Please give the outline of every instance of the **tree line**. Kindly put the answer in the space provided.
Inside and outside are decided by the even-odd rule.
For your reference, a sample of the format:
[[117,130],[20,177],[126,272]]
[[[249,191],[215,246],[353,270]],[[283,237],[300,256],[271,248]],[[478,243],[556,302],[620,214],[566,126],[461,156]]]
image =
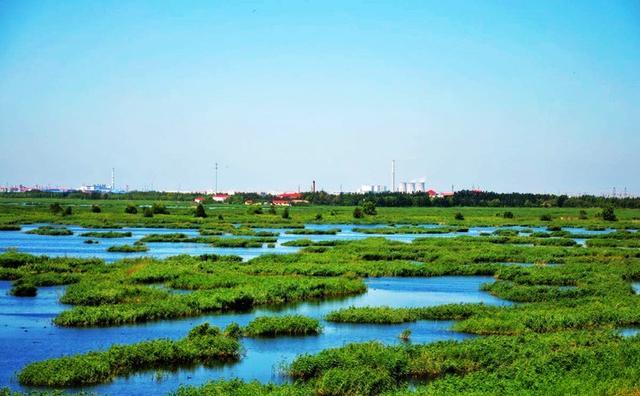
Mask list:
[[[606,197],[591,195],[572,196],[548,194],[483,192],[465,190],[456,192],[453,196],[431,198],[425,193],[406,194],[402,193],[352,193],[330,194],[324,191],[303,193],[303,199],[314,205],[357,206],[366,201],[372,202],[379,207],[457,207],[461,206],[476,207],[574,207],[578,208],[597,207],[632,208],[640,208],[640,197]],[[94,200],[101,199],[130,200],[177,201],[190,201],[204,194],[189,193],[145,191],[135,191],[117,194],[92,192],[86,193],[76,191],[64,192],[46,192],[34,190],[20,193],[0,193],[1,198],[61,198]],[[278,197],[269,194],[251,193],[237,193],[229,198],[227,203],[236,204],[242,204],[247,200],[251,200],[257,203],[270,201]]]

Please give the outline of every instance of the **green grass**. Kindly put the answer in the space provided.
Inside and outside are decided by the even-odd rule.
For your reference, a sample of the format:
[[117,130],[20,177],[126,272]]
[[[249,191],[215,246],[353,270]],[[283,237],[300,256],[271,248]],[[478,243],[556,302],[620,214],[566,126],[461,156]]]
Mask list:
[[318,335],[321,331],[321,327],[319,321],[315,319],[306,317],[299,315],[286,315],[288,316],[267,317],[265,316],[254,319],[244,328],[244,335],[248,337],[272,337],[284,335],[291,336]]
[[339,232],[342,231],[338,228],[333,228],[331,229],[322,230],[316,229],[297,229],[286,231],[286,234],[297,235],[335,235]]
[[240,344],[237,339],[222,334],[220,330],[205,323],[192,329],[187,337],[177,341],[163,339],[148,341],[130,345],[114,345],[107,350],[47,360],[29,364],[18,373],[18,380],[22,385],[35,386],[62,387],[97,384],[107,382],[118,376],[126,375],[151,368],[174,367],[238,360],[240,356]]
[[118,238],[131,237],[133,233],[129,232],[121,232],[110,231],[106,232],[87,232],[80,234],[81,237],[98,238]]
[[117,245],[111,246],[106,250],[109,252],[134,253],[135,252],[147,252],[149,249],[147,245],[141,244],[128,245],[124,244],[126,245]]
[[[331,312],[326,319],[338,323],[398,324],[426,320],[455,321],[452,329],[482,336],[464,341],[387,346],[375,343],[355,344],[300,357],[284,369],[295,382],[281,385],[218,381],[198,387],[181,387],[176,394],[306,395],[383,394],[392,395],[417,394],[632,394],[640,388],[640,338],[622,339],[615,334],[616,328],[640,326],[640,298],[631,289],[631,282],[640,281],[640,234],[626,231],[640,227],[640,210],[616,209],[617,222],[606,222],[596,216],[600,208],[587,209],[587,218],[574,208],[379,208],[377,215],[355,220],[359,224],[381,224],[388,233],[413,232],[419,237],[411,243],[395,242],[377,236],[357,241],[323,241],[297,240],[290,243],[303,248],[296,254],[266,255],[244,262],[237,256],[204,255],[200,257],[178,256],[161,260],[150,258],[128,259],[109,264],[95,259],[37,257],[13,251],[0,254],[0,279],[12,281],[14,286],[68,285],[61,301],[72,306],[54,319],[56,325],[73,327],[114,326],[251,309],[255,307],[360,294],[366,290],[362,277],[492,276],[496,281],[483,287],[484,291],[519,304],[501,307],[478,304],[450,304],[432,307],[353,307]],[[303,229],[305,223],[328,224],[353,223],[353,208],[323,206],[291,207],[289,220],[267,213],[251,216],[243,205],[216,205],[208,208],[209,218],[195,219],[191,203],[164,202],[170,214],[148,218],[123,213],[126,204],[144,205],[143,201],[99,201],[102,213],[91,213],[84,200],[64,202],[73,208],[72,216],[52,216],[48,211],[49,200],[30,200],[28,205],[4,205],[0,199],[0,224],[55,223],[102,227],[134,226],[191,228],[202,230],[197,242],[242,247],[269,243],[275,236],[253,230],[258,227]],[[244,329],[236,327],[232,334],[252,336],[307,334],[318,322],[304,317],[266,317],[257,319]],[[470,226],[544,226],[546,231],[523,236],[508,229],[477,237],[463,235],[450,238],[437,238],[418,234],[422,224],[439,224],[434,232],[462,231]],[[589,236],[561,229],[570,226],[590,229],[617,228],[615,233]],[[151,237],[173,242],[193,239],[171,234]],[[87,366],[89,372],[109,362],[105,354]],[[173,289],[191,290],[190,294],[178,294],[156,287],[157,283]],[[112,379],[109,366],[96,377]],[[577,246],[572,238],[586,238],[587,247]],[[504,218],[504,211],[512,211],[514,218]],[[532,263],[531,267],[503,264]],[[547,213],[553,221],[539,220]],[[453,219],[458,211],[465,220]],[[49,372],[47,379],[59,378]],[[168,368],[183,364],[178,360]]]
[[73,235],[72,231],[64,227],[42,226],[35,229],[30,230],[25,233],[30,234],[43,235],[52,236],[66,236]]

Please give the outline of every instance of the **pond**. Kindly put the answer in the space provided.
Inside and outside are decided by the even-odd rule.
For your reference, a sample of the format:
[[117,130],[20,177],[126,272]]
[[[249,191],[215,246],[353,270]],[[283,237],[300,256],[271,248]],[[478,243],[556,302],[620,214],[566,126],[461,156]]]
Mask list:
[[[132,253],[107,252],[108,247],[116,245],[132,244],[148,234],[159,234],[182,233],[190,237],[200,236],[197,229],[134,228],[127,227],[119,229],[89,229],[76,226],[67,226],[75,234],[68,236],[53,236],[29,234],[25,232],[34,229],[43,224],[24,225],[22,231],[0,231],[0,252],[13,248],[23,252],[38,255],[80,257],[84,258],[95,257],[111,262],[124,258],[150,256],[160,258],[164,258],[181,254],[197,255],[206,254],[237,255],[246,260],[266,254],[283,254],[296,252],[300,248],[281,245],[289,241],[300,239],[309,239],[313,241],[334,240],[356,240],[371,237],[383,237],[391,240],[409,243],[417,238],[443,238],[467,235],[477,237],[483,234],[489,234],[499,229],[509,229],[522,230],[524,227],[472,227],[466,232],[454,232],[439,234],[367,234],[355,232],[353,228],[378,228],[382,225],[324,224],[306,224],[305,229],[322,230],[336,228],[342,230],[334,235],[294,235],[285,233],[291,229],[256,228],[255,231],[266,231],[278,233],[277,242],[271,249],[265,244],[258,248],[227,248],[213,247],[203,243],[167,243],[163,242],[147,243],[149,251]],[[97,232],[108,231],[131,232],[132,237],[116,238],[93,238],[81,237],[80,234],[91,231]],[[611,232],[612,230],[597,231],[575,228],[565,229],[578,234],[601,233]],[[87,244],[83,242],[88,239],[97,239],[99,244]],[[585,239],[576,238],[577,242],[584,246]],[[544,231],[544,228],[533,228],[534,231]],[[432,227],[435,225],[425,224],[422,227]],[[221,237],[235,237],[230,234]]]
[[[26,390],[17,383],[15,374],[28,363],[49,358],[107,348],[114,343],[128,344],[156,338],[183,338],[191,328],[205,321],[223,328],[233,321],[245,326],[254,317],[268,315],[301,314],[321,319],[332,310],[352,306],[373,306],[390,305],[396,307],[430,306],[451,303],[484,303],[494,305],[511,305],[507,302],[480,290],[480,284],[494,281],[491,277],[474,276],[470,277],[397,278],[371,278],[366,280],[368,291],[360,296],[274,307],[263,307],[244,313],[232,313],[119,327],[82,329],[57,327],[50,324],[53,318],[68,307],[57,302],[64,291],[64,287],[41,287],[36,298],[18,298],[8,295],[10,281],[0,281],[0,387],[8,386],[13,389]],[[450,330],[452,321],[424,321],[395,325],[337,324],[322,321],[323,331],[320,336],[242,339],[245,354],[239,362],[212,367],[199,366],[164,372],[160,376],[154,371],[140,373],[127,377],[120,377],[108,384],[85,388],[90,391],[112,394],[162,394],[174,390],[181,384],[198,385],[214,379],[238,377],[247,380],[282,382],[288,379],[280,373],[279,367],[302,353],[316,353],[324,349],[342,346],[347,343],[377,340],[387,344],[399,343],[399,332],[408,328],[412,330],[412,342],[423,343],[445,340],[462,340],[472,336]]]

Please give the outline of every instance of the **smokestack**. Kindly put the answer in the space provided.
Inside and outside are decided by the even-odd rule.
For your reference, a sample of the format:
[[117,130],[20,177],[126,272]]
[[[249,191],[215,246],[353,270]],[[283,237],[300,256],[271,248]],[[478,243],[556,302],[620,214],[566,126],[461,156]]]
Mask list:
[[314,179],[312,182],[312,193],[315,193],[316,191],[316,182]]
[[392,160],[391,165],[391,192],[395,192],[396,191],[395,182],[395,160]]
[[115,189],[115,168],[112,168],[111,177],[111,190],[114,191]]

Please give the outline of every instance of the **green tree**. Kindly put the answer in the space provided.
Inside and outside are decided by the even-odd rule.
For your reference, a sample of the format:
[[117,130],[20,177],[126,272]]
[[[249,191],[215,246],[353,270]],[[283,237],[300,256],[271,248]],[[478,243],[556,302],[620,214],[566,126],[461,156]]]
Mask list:
[[97,205],[93,204],[91,207],[92,214],[93,213],[101,213],[101,208]]
[[285,219],[290,219],[290,216],[289,207],[285,207],[285,208],[282,214],[282,218]]
[[319,221],[323,220],[323,218],[322,214],[319,213],[315,215],[315,220],[318,221]]
[[54,214],[59,214],[63,212],[64,210],[60,204],[56,202],[57,203],[53,203],[49,206],[49,210]]
[[461,212],[457,212],[454,217],[456,221],[457,220],[464,220],[464,216]]
[[204,218],[208,217],[207,216],[204,206],[202,204],[198,204],[195,210],[195,217]]
[[274,205],[270,205],[268,211],[268,213],[272,215],[276,215],[277,214],[276,209]]
[[138,211],[136,206],[128,204],[124,211],[127,214],[137,214]]
[[617,221],[617,218],[614,211],[613,207],[608,206],[602,209],[601,215],[603,220],[608,221]]
[[154,213],[151,207],[145,207],[143,212],[143,216],[146,217],[150,218],[154,216]]
[[364,216],[363,210],[359,207],[356,207],[353,212],[353,217],[357,219],[363,218]]
[[512,219],[514,218],[514,214],[510,211],[506,211],[503,213],[503,217],[507,219]]
[[153,215],[154,214],[167,214],[168,216],[169,212],[168,209],[162,204],[156,203],[155,202],[152,206]]
[[363,203],[362,208],[364,214],[369,215],[376,215],[377,213],[375,202],[368,200]]

